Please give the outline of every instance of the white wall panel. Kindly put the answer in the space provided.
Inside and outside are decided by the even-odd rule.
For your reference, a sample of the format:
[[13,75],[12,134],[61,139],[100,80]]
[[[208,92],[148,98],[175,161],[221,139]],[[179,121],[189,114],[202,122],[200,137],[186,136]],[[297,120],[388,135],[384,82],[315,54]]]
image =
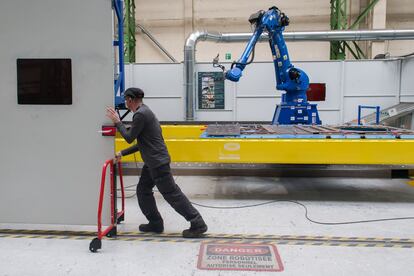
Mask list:
[[400,67],[398,61],[368,61],[364,62],[352,61],[347,61],[345,68],[345,96],[368,96],[372,95],[375,96],[380,95],[385,96],[394,95],[398,95],[399,89],[399,83]]
[[181,121],[185,120],[184,111],[183,98],[149,98],[144,101],[146,105],[148,105],[155,114],[160,121]]
[[[269,62],[261,62],[252,64],[246,67],[238,84],[237,95],[240,96],[250,96],[254,95],[273,96],[281,96],[281,92],[276,90],[276,80],[275,76],[273,63]],[[229,68],[230,66],[226,67]]]
[[[384,108],[398,103],[400,84],[400,61],[368,61],[348,61],[292,62],[295,66],[304,70],[309,76],[311,83],[326,83],[326,100],[322,102],[317,102],[321,120],[325,124],[340,124],[357,118],[357,108],[358,104],[371,105],[379,105]],[[225,81],[225,110],[195,110],[195,120],[202,121],[271,121],[275,107],[280,101],[280,91],[275,90],[274,70],[272,62],[258,62],[247,66],[238,84],[230,81]],[[182,83],[182,65],[160,64],[139,64],[134,66],[134,82],[138,85],[145,85],[147,91],[161,91],[167,88],[159,88],[165,85],[151,79],[158,72],[164,72],[170,81],[165,80],[171,84],[170,91],[177,91],[181,89],[184,96],[184,87]],[[179,98],[149,98],[145,101],[151,105],[161,121],[183,120],[185,112],[185,99],[183,96],[181,114],[179,107]],[[407,60],[403,70],[403,86],[404,93],[414,96],[412,81],[414,62]],[[212,63],[197,63],[196,69],[203,72],[220,71],[212,67]],[[179,97],[179,92],[171,94],[172,97]],[[225,63],[226,68],[230,67],[230,63]],[[135,80],[139,78],[143,80],[140,82]],[[163,65],[169,69],[162,69]],[[197,90],[195,96],[197,100]]]

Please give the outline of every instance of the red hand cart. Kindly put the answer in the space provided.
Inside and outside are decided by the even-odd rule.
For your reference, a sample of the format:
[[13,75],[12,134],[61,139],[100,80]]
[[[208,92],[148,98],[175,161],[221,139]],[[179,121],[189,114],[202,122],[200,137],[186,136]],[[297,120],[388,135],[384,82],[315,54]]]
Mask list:
[[[102,237],[106,236],[108,237],[112,237],[117,235],[117,226],[120,222],[124,221],[125,211],[125,198],[123,180],[121,161],[114,164],[113,158],[105,162],[103,166],[102,172],[100,192],[99,198],[98,209],[98,217],[97,215],[98,225],[97,223],[98,228],[97,237],[93,239],[90,243],[89,248],[91,252],[97,252],[98,249],[101,249],[102,243]],[[108,166],[110,169],[110,184],[111,224],[106,228],[102,232],[102,209],[104,197],[105,190],[106,174]],[[119,213],[117,210],[116,203],[117,203],[116,178],[116,173],[117,167],[121,187],[122,209]]]

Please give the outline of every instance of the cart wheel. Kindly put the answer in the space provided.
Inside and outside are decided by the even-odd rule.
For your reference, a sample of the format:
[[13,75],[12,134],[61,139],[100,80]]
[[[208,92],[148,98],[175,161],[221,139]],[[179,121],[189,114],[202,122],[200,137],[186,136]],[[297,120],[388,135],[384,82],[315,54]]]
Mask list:
[[89,249],[90,251],[95,253],[99,249],[101,249],[102,243],[100,239],[96,238],[95,238],[90,242]]

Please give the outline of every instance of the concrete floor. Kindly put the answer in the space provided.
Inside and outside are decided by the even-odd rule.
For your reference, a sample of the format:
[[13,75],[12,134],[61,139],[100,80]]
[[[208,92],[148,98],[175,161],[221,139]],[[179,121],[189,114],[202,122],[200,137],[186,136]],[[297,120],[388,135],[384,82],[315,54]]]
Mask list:
[[[149,241],[126,241],[103,239],[103,249],[94,255],[88,251],[89,240],[74,240],[15,238],[0,238],[0,275],[202,275],[268,275],[278,273],[288,275],[347,275],[414,275],[414,248],[379,248],[335,246],[291,245],[276,244],[284,267],[284,272],[207,271],[197,269],[197,261],[201,242],[191,243],[157,242]],[[309,217],[315,220],[325,222],[337,222],[409,216],[413,216],[414,198],[414,187],[407,185],[407,180],[335,178],[295,178],[247,177],[178,176],[176,180],[191,201],[206,205],[223,206],[237,206],[253,204],[275,199],[286,200],[298,200],[308,207]],[[406,220],[330,226],[314,224],[305,219],[303,207],[288,202],[279,202],[252,208],[219,210],[198,207],[209,226],[209,234],[257,234],[388,238],[414,238],[414,220]],[[160,211],[164,215],[166,233],[180,232],[188,226],[187,222],[181,217],[156,193]],[[146,221],[137,206],[136,197],[127,198],[126,220],[119,226],[118,231],[137,231],[137,225]],[[126,186],[137,182],[137,177],[129,176],[125,178]],[[134,188],[128,188],[127,195],[134,194]],[[0,225],[3,229],[9,225]]]

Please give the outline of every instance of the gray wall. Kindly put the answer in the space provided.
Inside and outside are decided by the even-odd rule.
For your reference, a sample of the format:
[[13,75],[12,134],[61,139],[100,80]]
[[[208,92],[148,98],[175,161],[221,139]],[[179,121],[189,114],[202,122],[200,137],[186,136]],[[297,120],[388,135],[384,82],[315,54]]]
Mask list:
[[[312,83],[326,83],[327,90],[326,101],[318,103],[321,117],[324,124],[339,124],[353,120],[357,118],[357,108],[358,104],[369,105],[379,105],[383,108],[398,104],[400,96],[400,69],[401,73],[401,100],[414,101],[414,85],[412,77],[414,69],[414,59],[406,59],[401,68],[401,60],[380,61],[376,60],[354,61],[332,61],[292,62],[295,66],[304,69],[308,74]],[[225,81],[225,110],[196,110],[195,114],[198,121],[271,121],[275,107],[280,101],[280,91],[275,91],[275,80],[273,63],[267,62],[258,62],[250,65],[246,68],[240,81],[236,83]],[[184,103],[183,64],[134,64],[127,66],[127,86],[136,86],[144,88],[146,95],[146,103],[151,106],[162,121],[183,121],[185,117]],[[198,63],[196,67],[197,71],[215,71],[210,63]],[[228,69],[230,64],[225,64]]]
[[[105,106],[113,104],[112,12],[110,0],[36,0],[2,0],[0,6],[0,124],[2,128],[0,132],[0,150],[2,158],[0,169],[0,223],[69,224],[96,224],[96,214],[101,168],[104,160],[113,156],[113,139],[102,137],[98,131],[103,123],[107,122],[104,116]],[[17,105],[16,58],[72,58],[73,104],[61,106],[45,105]],[[104,222],[108,221],[109,216],[105,215]]]

